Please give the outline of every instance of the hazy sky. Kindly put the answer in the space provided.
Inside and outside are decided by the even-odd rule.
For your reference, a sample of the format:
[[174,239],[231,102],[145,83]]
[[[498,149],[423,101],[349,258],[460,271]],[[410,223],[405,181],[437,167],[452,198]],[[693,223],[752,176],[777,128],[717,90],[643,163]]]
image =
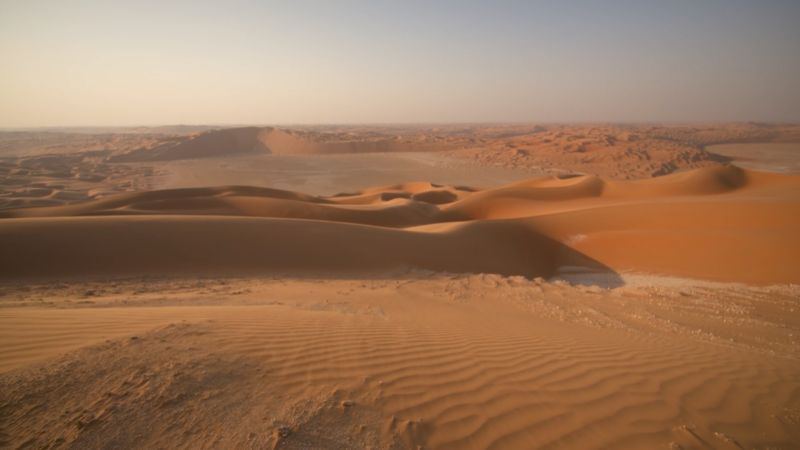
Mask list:
[[199,124],[338,123],[521,121],[654,121],[733,120],[800,121],[800,1],[675,0],[641,1],[258,1],[72,1],[0,0],[0,126]]

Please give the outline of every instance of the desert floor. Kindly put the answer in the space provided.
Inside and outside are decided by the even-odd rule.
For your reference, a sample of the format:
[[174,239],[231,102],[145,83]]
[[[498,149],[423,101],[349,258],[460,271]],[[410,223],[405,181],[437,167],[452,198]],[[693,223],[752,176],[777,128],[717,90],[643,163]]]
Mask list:
[[159,176],[154,177],[153,187],[159,189],[194,187],[203,187],[211,185],[241,185],[264,186],[316,195],[331,195],[355,191],[364,187],[399,184],[411,181],[432,180],[444,184],[489,187],[539,176],[543,173],[534,169],[495,167],[484,167],[434,153],[393,152],[385,153],[315,155],[246,155],[234,158],[209,158],[166,162],[159,165]]
[[5,286],[0,311],[4,446],[102,448],[409,448],[642,448],[792,448],[800,438],[800,367],[797,337],[800,330],[797,286],[754,287],[635,279],[615,289],[492,275],[453,275],[413,272],[357,279],[288,277],[155,279],[140,278],[37,284],[21,283]]
[[0,448],[631,448],[798,448],[800,442],[800,184],[797,127],[750,125],[673,127],[635,126],[490,127],[306,129],[286,131],[269,128],[0,133]]

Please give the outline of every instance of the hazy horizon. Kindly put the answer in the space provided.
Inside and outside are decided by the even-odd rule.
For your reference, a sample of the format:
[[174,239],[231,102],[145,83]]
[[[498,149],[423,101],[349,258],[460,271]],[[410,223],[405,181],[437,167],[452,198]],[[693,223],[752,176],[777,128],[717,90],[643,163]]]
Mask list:
[[607,6],[592,2],[500,2],[492,5],[473,2],[450,2],[401,4],[388,2],[226,2],[97,2],[15,2],[0,0],[0,54],[4,67],[0,75],[0,128],[266,124],[554,123],[729,122],[800,122],[800,2],[783,1],[649,2],[619,1]]

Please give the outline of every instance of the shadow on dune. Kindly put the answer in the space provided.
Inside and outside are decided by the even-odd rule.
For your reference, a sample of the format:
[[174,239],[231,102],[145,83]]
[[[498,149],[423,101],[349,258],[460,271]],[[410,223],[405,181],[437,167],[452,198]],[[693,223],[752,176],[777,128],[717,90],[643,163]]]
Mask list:
[[558,274],[562,267],[581,267],[585,273],[606,273],[613,281],[612,286],[621,284],[621,279],[609,268],[519,223],[504,221],[480,221],[456,225],[441,231],[414,231],[345,223],[295,219],[278,219],[220,216],[100,216],[33,219],[12,219],[0,221],[0,278],[145,275],[275,274],[353,276],[410,269],[455,273],[490,273],[499,275],[549,278]]
[[3,211],[0,222],[0,278],[86,275],[255,273],[321,274],[358,276],[409,269],[457,273],[479,273],[563,279],[573,283],[612,287],[623,285],[623,279],[610,268],[726,281],[791,282],[797,279],[796,267],[797,178],[744,170],[732,165],[679,173],[657,179],[611,182],[590,175],[560,179],[534,179],[476,192],[418,182],[367,189],[347,196],[319,197],[275,189],[240,186],[178,189],[121,194],[70,205]]

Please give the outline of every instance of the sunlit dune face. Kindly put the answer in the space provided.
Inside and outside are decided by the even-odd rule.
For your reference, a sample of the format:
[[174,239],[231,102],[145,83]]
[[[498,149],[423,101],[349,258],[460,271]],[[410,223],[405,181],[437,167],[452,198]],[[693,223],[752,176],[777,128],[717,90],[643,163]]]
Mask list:
[[[478,191],[419,182],[368,189],[350,194],[323,197],[265,188],[236,187],[190,188],[115,195],[93,201],[57,207],[10,210],[4,214],[21,220],[0,222],[4,247],[27,257],[24,262],[9,257],[3,265],[6,277],[30,276],[50,269],[53,276],[96,273],[218,271],[224,268],[249,271],[302,270],[347,271],[391,270],[400,267],[457,272],[485,272],[550,278],[561,266],[584,265],[600,270],[637,271],[723,280],[771,283],[800,281],[794,267],[800,251],[793,237],[800,211],[797,206],[800,186],[797,176],[751,172],[732,166],[701,169],[648,180],[612,183],[593,176],[531,181]],[[127,232],[134,233],[147,244],[113,238]]]

